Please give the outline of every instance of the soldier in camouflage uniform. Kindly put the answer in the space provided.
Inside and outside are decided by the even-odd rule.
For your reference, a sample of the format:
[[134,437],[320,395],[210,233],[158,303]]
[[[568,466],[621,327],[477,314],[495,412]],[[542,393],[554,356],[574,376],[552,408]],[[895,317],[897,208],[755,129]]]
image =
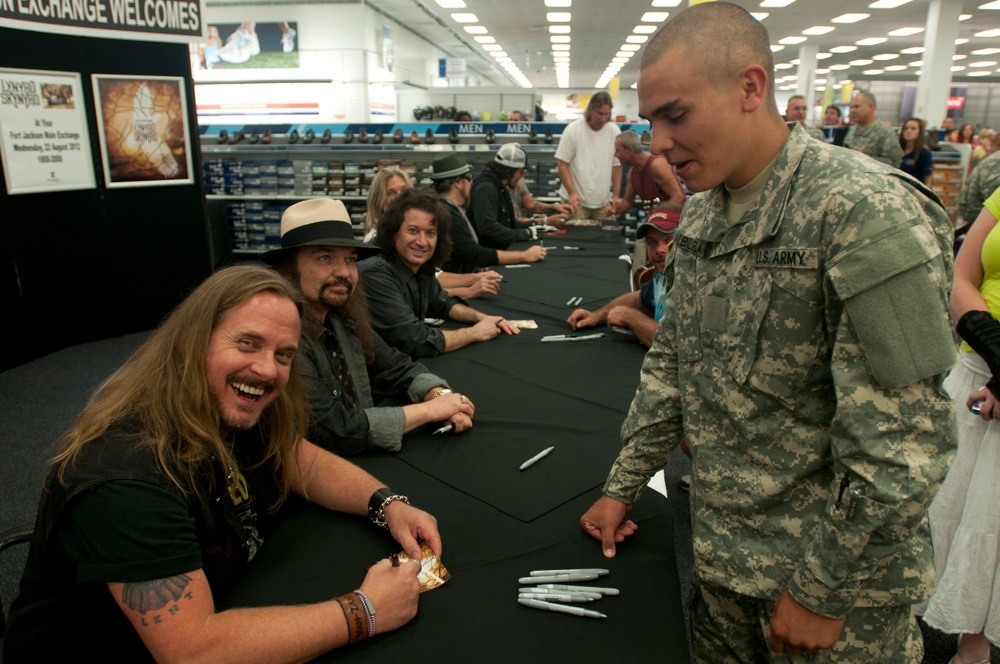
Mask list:
[[[920,662],[923,642],[909,606],[931,594],[934,575],[926,511],[954,455],[953,408],[941,382],[957,358],[947,306],[952,274],[950,223],[938,200],[916,180],[855,153],[808,139],[801,127],[787,128],[774,106],[773,68],[767,31],[742,8],[722,2],[694,5],[671,20],[645,49],[638,81],[640,113],[653,123],[652,151],[665,154],[692,190],[667,264],[673,278],[664,315],[643,366],[640,385],[622,430],[623,446],[599,499],[580,520],[585,531],[600,541],[607,557],[638,528],[626,515],[650,477],[665,465],[684,434],[693,452],[692,511],[694,578],[689,611],[696,662],[786,662],[814,652],[818,662]],[[732,48],[704,49],[720,40]]]
[[852,124],[844,141],[844,146],[861,152],[893,168],[899,168],[904,154],[895,131],[878,120],[875,114],[876,102],[874,97],[870,92],[862,91],[857,93],[852,100],[850,109]]
[[819,140],[826,142],[827,139],[823,131],[816,127],[809,127],[804,124],[808,113],[808,106],[805,97],[798,95],[794,95],[788,99],[786,107],[785,118],[786,122],[796,122],[802,125],[808,135]]
[[996,151],[978,164],[966,181],[959,198],[959,207],[962,217],[970,224],[974,221],[982,210],[985,200],[1000,187],[1000,151]]

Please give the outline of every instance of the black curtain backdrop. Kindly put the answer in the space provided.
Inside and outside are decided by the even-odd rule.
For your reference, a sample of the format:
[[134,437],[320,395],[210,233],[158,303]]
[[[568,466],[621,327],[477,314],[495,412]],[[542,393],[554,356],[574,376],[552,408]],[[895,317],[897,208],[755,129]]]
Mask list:
[[[8,352],[0,353],[0,371],[67,346],[153,328],[173,306],[214,268],[205,214],[193,90],[187,45],[71,36],[0,28],[0,61],[3,67],[80,73],[97,185],[96,189],[8,196],[4,171],[0,172],[0,342]],[[172,76],[185,77],[194,184],[106,190],[90,74]]]

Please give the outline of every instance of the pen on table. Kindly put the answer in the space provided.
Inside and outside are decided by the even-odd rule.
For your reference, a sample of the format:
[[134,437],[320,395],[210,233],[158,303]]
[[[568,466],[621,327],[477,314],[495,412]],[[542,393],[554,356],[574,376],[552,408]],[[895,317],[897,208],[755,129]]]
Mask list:
[[607,618],[605,614],[599,612],[578,607],[551,603],[543,601],[523,598],[519,598],[518,603],[525,606],[538,609],[564,613],[578,616],[596,618]]
[[567,301],[566,306],[570,306],[574,304],[576,301],[577,297],[573,296]]
[[565,590],[557,590],[535,586],[519,587],[519,595],[524,596],[529,596],[536,599],[546,599],[541,595],[568,595],[585,599],[599,600],[604,596],[599,593],[591,592],[581,592]]
[[[605,595],[616,596],[620,594],[619,589],[610,587],[577,586],[554,583],[547,583],[536,587],[546,589],[559,591],[582,592],[596,592]],[[538,579],[543,577],[534,577]]]
[[[591,581],[598,578],[598,574],[560,574],[562,575],[519,577],[519,585],[567,583],[581,581]],[[555,590],[570,590],[572,587],[563,584],[560,588],[549,588]],[[587,592],[597,592],[589,588],[584,590]]]
[[596,574],[599,576],[608,575],[610,570],[602,568],[575,568],[573,569],[534,570],[529,573],[530,576],[548,576],[568,574]]
[[542,593],[533,593],[523,592],[519,593],[519,599],[531,599],[564,603],[578,603],[594,601],[603,597],[598,594],[571,593],[565,592],[549,591]]
[[453,430],[453,424],[448,424],[441,427],[434,431],[432,435],[444,434]]
[[554,446],[551,446],[534,456],[529,459],[520,465],[519,469],[524,470],[533,465],[541,459],[546,456],[554,450]]
[[562,249],[567,250],[584,250],[584,248],[583,247],[575,246],[563,246]]

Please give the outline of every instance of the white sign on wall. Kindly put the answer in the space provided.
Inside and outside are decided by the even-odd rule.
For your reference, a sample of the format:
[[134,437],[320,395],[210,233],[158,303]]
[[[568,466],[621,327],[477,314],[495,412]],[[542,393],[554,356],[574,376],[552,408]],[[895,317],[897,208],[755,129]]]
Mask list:
[[0,68],[0,155],[8,194],[18,194],[95,188],[95,177],[80,74],[71,72],[42,71]]

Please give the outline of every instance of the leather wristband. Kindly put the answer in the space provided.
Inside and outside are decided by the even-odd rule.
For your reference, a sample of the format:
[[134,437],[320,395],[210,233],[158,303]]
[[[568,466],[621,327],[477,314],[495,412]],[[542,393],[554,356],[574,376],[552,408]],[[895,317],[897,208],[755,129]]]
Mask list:
[[366,608],[363,606],[363,602],[355,591],[336,598],[344,613],[347,624],[349,640],[349,644],[366,639],[370,636],[369,625]]

